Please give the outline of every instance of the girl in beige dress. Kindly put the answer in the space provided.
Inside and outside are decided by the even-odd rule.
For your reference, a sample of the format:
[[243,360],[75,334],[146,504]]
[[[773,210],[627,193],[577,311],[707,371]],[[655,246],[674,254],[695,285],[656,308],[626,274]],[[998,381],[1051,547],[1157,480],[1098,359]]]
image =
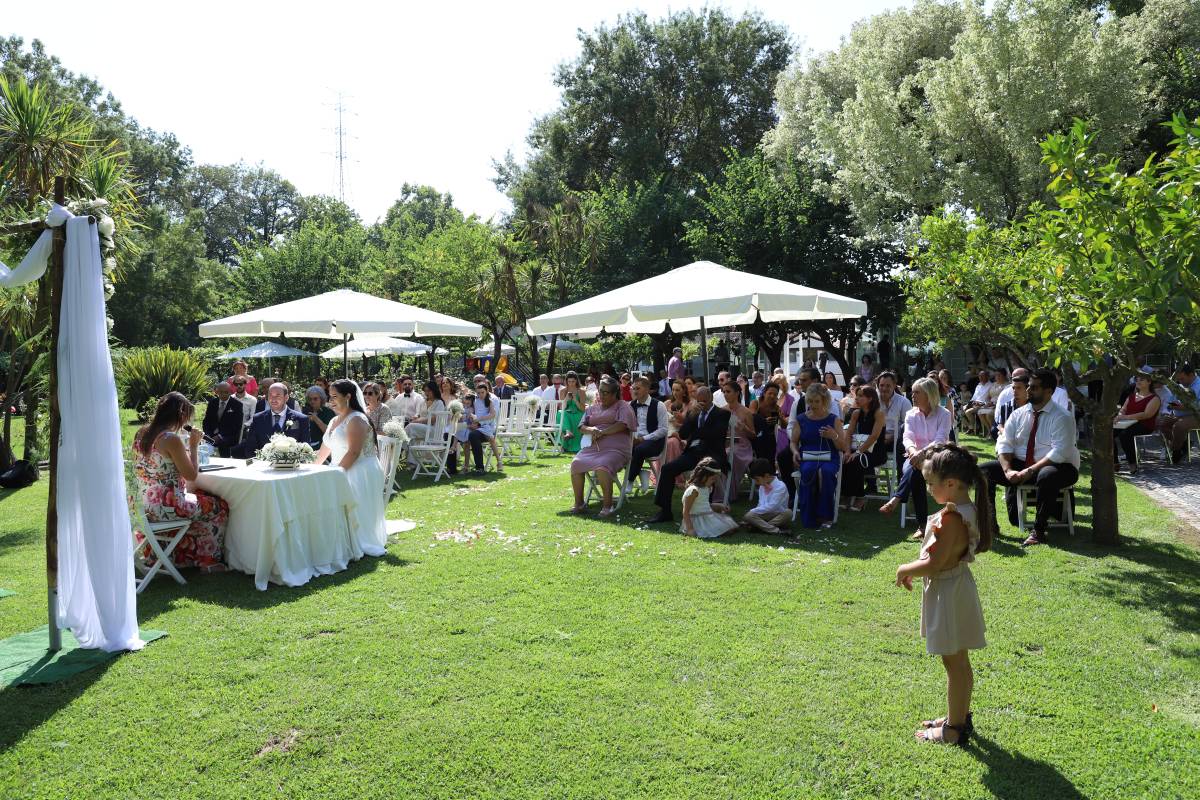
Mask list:
[[[986,647],[983,617],[976,585],[969,566],[977,553],[989,550],[993,537],[987,484],[972,453],[951,443],[936,443],[926,448],[921,467],[931,496],[946,507],[928,520],[919,558],[896,569],[896,585],[911,590],[914,578],[923,578],[921,633],[926,640],[927,651],[942,658],[948,681],[948,714],[944,717],[924,722],[916,734],[918,740],[964,746],[973,731],[970,707],[974,681],[968,650]],[[975,503],[971,503],[970,489],[975,488]]]

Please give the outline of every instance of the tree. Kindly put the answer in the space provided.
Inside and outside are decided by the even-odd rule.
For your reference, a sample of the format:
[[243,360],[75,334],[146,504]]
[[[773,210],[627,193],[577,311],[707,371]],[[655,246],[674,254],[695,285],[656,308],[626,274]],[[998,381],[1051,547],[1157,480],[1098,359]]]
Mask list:
[[[760,152],[730,160],[719,180],[705,182],[699,201],[703,214],[687,223],[685,241],[696,258],[713,260],[733,268],[865,300],[877,325],[890,326],[899,313],[901,295],[891,273],[899,258],[890,248],[862,239],[847,207],[829,200],[816,190],[808,167],[790,155],[776,165]],[[847,375],[853,372],[854,354],[867,322],[805,321],[750,325],[746,331],[774,368],[778,365],[787,336],[792,332],[816,333]]]
[[406,292],[414,279],[413,252],[426,237],[450,225],[464,221],[462,213],[454,207],[450,194],[442,194],[431,187],[403,184],[399,198],[389,209],[384,219],[369,229],[369,242],[376,255],[373,259],[367,282],[373,292],[388,298],[398,298]]
[[187,210],[198,210],[202,216],[207,257],[229,265],[236,265],[239,250],[259,243],[269,243],[298,228],[301,216],[309,211],[294,186],[276,173],[261,166],[251,168],[241,163],[232,165],[199,165],[190,171],[185,189]]
[[1150,81],[1140,63],[1147,58],[1127,21],[1096,13],[1068,0],[999,0],[985,8],[982,3],[947,4],[921,0],[911,9],[879,15],[856,27],[843,47],[798,66],[779,82],[780,123],[766,140],[773,156],[795,153],[822,172],[834,197],[846,199],[866,231],[909,231],[922,217],[944,206],[973,209],[993,220],[1016,220],[1035,202],[1048,200],[1039,152],[1031,144],[1067,127],[1073,117],[1088,119],[1101,134],[1101,145],[1120,156],[1129,152],[1150,110]]

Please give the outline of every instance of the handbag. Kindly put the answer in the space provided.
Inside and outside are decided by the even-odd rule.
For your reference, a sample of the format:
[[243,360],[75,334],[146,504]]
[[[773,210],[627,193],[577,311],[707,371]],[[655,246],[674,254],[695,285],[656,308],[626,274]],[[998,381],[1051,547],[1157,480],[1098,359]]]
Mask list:
[[828,439],[822,438],[822,449],[818,450],[810,450],[806,449],[801,451],[801,462],[830,462],[832,459],[832,444]]

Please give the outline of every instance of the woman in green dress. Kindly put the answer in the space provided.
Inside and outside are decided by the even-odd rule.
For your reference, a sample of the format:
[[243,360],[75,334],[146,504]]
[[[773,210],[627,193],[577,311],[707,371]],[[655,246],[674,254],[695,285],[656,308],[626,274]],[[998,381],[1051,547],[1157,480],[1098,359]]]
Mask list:
[[581,385],[578,376],[574,371],[569,371],[566,375],[562,397],[563,403],[563,409],[561,413],[562,446],[563,452],[578,453],[581,447],[580,440],[581,434],[579,430],[588,404],[587,398]]

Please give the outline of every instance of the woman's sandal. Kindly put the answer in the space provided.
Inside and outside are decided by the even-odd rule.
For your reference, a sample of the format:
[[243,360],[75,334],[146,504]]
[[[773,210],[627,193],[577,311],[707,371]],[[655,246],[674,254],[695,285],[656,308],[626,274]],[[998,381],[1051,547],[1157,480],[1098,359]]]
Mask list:
[[879,512],[885,514],[890,514],[901,504],[894,498],[889,498],[890,499],[880,507]]
[[[939,726],[920,730],[915,733],[915,737],[920,741],[936,744],[942,744],[960,747],[965,747],[971,736],[972,728],[966,725],[958,727],[945,723]],[[955,741],[949,741],[944,737],[947,730],[955,731],[959,736]]]
[[598,513],[598,517],[609,517],[616,513],[615,507],[609,506],[607,507],[603,507]]
[[576,505],[571,508],[571,513],[577,515],[582,514],[586,512],[587,508],[586,504],[582,505]]
[[909,538],[910,541],[919,542],[923,541],[924,537],[924,532],[918,528]]
[[848,510],[854,512],[861,512],[865,510],[867,502],[864,498],[859,502],[851,502],[848,507]]
[[[929,729],[941,727],[942,725],[946,724],[947,718],[943,717],[932,720],[928,720],[922,721],[921,726],[924,729]],[[974,732],[973,719],[973,712],[968,712],[965,723],[964,728],[969,731]]]

